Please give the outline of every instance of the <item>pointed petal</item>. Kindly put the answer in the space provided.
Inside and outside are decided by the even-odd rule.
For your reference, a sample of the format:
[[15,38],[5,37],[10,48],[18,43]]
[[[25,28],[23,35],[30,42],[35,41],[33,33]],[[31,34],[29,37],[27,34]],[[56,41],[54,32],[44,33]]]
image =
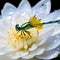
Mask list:
[[2,17],[6,17],[13,14],[16,9],[16,7],[9,3],[6,3],[3,8],[1,12],[2,16]]
[[16,52],[12,53],[11,53],[7,55],[9,58],[13,59],[17,59],[24,56],[28,54],[28,52],[20,52],[14,53]]
[[57,48],[60,44],[60,34],[56,34],[58,35],[52,36],[49,38],[47,40],[43,45],[40,46],[43,48],[45,48],[46,51],[51,50]]
[[48,15],[42,18],[42,21],[45,22],[50,21],[59,20],[60,18],[60,9],[58,10],[57,10],[53,12],[52,12]]
[[40,18],[48,14],[49,14],[51,8],[51,4],[50,0],[42,0],[39,2],[32,8],[33,14],[38,16],[38,18]]
[[38,56],[36,56],[37,58],[42,59],[52,59],[57,57],[58,55],[58,51],[54,50],[50,50],[52,51],[46,51],[42,54]]
[[37,55],[39,55],[43,53],[44,52],[44,48],[42,48],[38,47],[37,49],[31,52],[25,56],[21,58],[28,59],[29,59]]
[[28,1],[26,0],[22,0],[18,7],[18,12],[21,12],[19,13],[21,18],[23,19],[24,17],[26,19],[30,17],[31,11],[31,7]]

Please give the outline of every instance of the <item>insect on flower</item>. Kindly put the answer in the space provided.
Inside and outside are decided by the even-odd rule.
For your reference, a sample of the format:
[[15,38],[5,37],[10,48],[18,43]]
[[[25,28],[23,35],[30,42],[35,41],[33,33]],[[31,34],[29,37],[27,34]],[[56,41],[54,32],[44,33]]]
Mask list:
[[23,32],[24,36],[26,32],[30,37],[30,32],[29,31],[25,31],[31,28],[37,28],[35,29],[39,30],[43,28],[43,25],[48,24],[56,23],[60,23],[60,20],[51,21],[47,22],[43,22],[42,24],[41,19],[37,19],[36,16],[34,16],[28,21],[30,22],[27,22],[21,25],[21,27],[18,25],[20,24],[16,24],[15,28],[19,33],[19,31]]
[[[20,60],[21,58],[26,60],[29,59],[36,57],[40,59],[52,59],[56,57],[58,57],[56,56],[60,53],[60,49],[57,48],[60,48],[60,24],[58,24],[60,21],[60,10],[54,11],[53,13],[51,12],[50,14],[51,5],[51,1],[49,0],[42,0],[38,2],[35,6],[31,7],[29,2],[27,1],[29,0],[22,0],[18,7],[17,8],[11,4],[10,3],[6,3],[3,9],[2,10],[1,15],[2,17],[0,21],[0,55],[5,55],[9,57],[11,59],[16,59],[20,58],[18,59]],[[4,60],[8,60],[10,59],[6,59]],[[5,59],[0,59],[3,60]]]

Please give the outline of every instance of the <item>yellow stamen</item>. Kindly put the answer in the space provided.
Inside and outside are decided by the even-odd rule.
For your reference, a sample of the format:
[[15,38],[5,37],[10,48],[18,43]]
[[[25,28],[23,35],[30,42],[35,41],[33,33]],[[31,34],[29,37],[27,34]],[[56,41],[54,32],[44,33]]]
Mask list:
[[38,25],[42,23],[41,19],[37,19],[37,18],[38,17],[34,16],[30,19],[29,23],[30,21],[30,24],[38,30],[40,30],[44,27],[42,25],[40,26]]
[[[32,37],[34,37],[34,36],[32,36],[33,34],[31,30],[30,31],[24,31],[24,30],[18,32],[14,29],[11,26],[10,31],[8,32],[8,36],[9,36],[12,45],[13,44],[13,46],[14,48],[17,48],[21,50],[27,50],[29,48],[29,46],[31,46],[32,45],[32,42],[33,40],[31,41]],[[30,40],[30,43],[29,43]],[[32,36],[32,37],[31,36]]]

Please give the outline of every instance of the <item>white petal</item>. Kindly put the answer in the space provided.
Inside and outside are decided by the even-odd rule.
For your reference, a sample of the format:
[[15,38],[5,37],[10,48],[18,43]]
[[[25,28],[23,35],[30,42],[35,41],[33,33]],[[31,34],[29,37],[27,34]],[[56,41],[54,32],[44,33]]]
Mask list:
[[42,54],[38,56],[36,56],[37,58],[42,59],[52,59],[58,56],[58,52],[54,50],[50,50],[52,51],[46,51]]
[[14,59],[9,59],[6,55],[2,55],[1,57],[0,55],[0,60],[12,60]]
[[0,48],[2,44],[3,46],[6,41],[6,40],[3,38],[7,36],[5,35],[4,34],[0,32]]
[[23,59],[22,57],[22,60],[38,60],[38,58],[34,57],[30,59]]
[[31,13],[31,7],[28,1],[26,0],[22,0],[17,9],[18,9],[18,13],[19,11],[20,13],[19,12],[20,16],[22,19],[23,21],[24,18],[27,19],[30,17]]
[[0,55],[3,55],[11,51],[13,51],[12,48],[7,47],[9,46],[0,46]]
[[[60,33],[60,29],[59,24],[56,28],[56,25],[53,33],[52,36],[56,35]],[[56,36],[59,37],[59,36],[60,35]]]
[[2,13],[2,17],[6,17],[13,14],[16,9],[16,7],[9,3],[6,3],[3,8],[1,12]]
[[18,53],[13,53],[7,54],[8,57],[12,59],[17,59],[24,56],[28,54],[28,52],[16,52]]
[[58,10],[57,10],[53,12],[52,12],[48,15],[42,18],[42,21],[45,22],[50,21],[59,20],[60,18],[60,9]]
[[40,45],[44,44],[47,40],[52,34],[53,30],[49,30],[51,31],[48,31],[43,34],[41,34],[41,31],[39,32],[40,36],[40,41],[38,45]]
[[60,45],[60,34],[56,34],[58,35],[52,36],[49,38],[47,40],[43,45],[40,46],[43,48],[45,48],[46,51],[54,49]]
[[32,8],[33,14],[38,16],[38,18],[40,18],[48,14],[49,14],[51,8],[51,4],[50,0],[42,0],[39,2]]
[[60,45],[54,50],[57,50],[59,53],[60,55]]
[[45,35],[50,32],[54,32],[54,30],[55,26],[52,24],[46,24],[48,25],[43,25],[43,29],[39,31],[39,35],[41,36]]
[[30,49],[29,47],[29,51],[34,51],[37,47],[36,43],[35,45],[34,43]]
[[[46,32],[52,29],[53,30],[55,31],[52,33],[56,34],[60,32],[57,30],[60,30],[60,24],[56,23],[54,24],[52,24],[44,25],[42,31],[41,29],[40,34],[42,34]],[[57,20],[59,20],[60,18],[60,10],[58,10],[50,14],[45,17],[42,18],[42,22],[52,21]],[[42,33],[42,32],[43,32],[43,33]]]
[[0,22],[0,32],[4,33],[3,34],[8,32],[8,31],[10,27],[10,23],[9,25],[10,21],[8,20],[3,20],[3,18]]
[[44,49],[39,47],[37,49],[31,52],[28,52],[30,53],[25,56],[21,58],[28,59],[29,59],[37,55],[39,55],[43,53],[44,51]]
[[5,31],[2,20],[0,22],[0,32],[4,32]]

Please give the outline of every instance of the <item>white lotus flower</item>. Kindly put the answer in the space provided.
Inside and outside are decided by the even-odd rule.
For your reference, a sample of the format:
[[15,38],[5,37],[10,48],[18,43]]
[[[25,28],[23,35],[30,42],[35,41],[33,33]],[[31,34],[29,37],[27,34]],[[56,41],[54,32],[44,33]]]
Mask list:
[[[12,59],[17,59],[19,58],[26,59],[26,60],[31,58],[36,57],[40,59],[51,59],[57,57],[60,52],[60,25],[58,23],[45,25],[43,27],[41,30],[38,30],[35,28],[28,29],[29,33],[30,31],[31,38],[28,34],[24,35],[23,32],[21,35],[21,31],[17,33],[16,29],[15,28],[16,24],[20,24],[21,27],[21,23],[22,24],[29,21],[31,18],[31,17],[36,16],[37,19],[41,19],[43,23],[44,22],[50,21],[54,20],[56,20],[60,19],[60,10],[57,10],[51,13],[50,14],[51,4],[50,0],[42,0],[35,5],[35,6],[31,8],[31,7],[28,1],[26,0],[22,0],[18,7],[19,8],[17,8],[11,4],[10,3],[6,3],[4,7],[1,12],[0,21],[0,55],[4,55],[5,57],[5,55]],[[2,57],[1,56],[1,60],[3,60],[6,58]],[[5,59],[8,60],[10,59]]]

